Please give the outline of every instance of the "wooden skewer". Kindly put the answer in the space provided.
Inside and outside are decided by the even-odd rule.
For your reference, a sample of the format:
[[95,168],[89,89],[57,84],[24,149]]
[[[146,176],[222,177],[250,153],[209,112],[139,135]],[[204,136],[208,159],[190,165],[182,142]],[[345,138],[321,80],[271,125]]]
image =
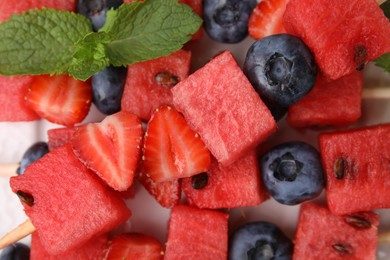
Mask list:
[[362,98],[365,99],[390,99],[390,87],[377,87],[373,88],[363,88]]
[[17,175],[16,171],[19,166],[19,164],[17,163],[10,163],[8,164],[1,164],[0,167],[0,176],[7,177],[15,176]]
[[386,244],[390,244],[390,231],[386,232],[379,233],[378,238],[378,244],[382,244],[382,245]]
[[377,0],[375,1],[379,4],[377,5],[380,5],[387,1],[388,0]]
[[2,249],[16,242],[33,233],[36,229],[30,220],[29,219],[24,222],[11,231],[5,235],[0,239],[0,249]]

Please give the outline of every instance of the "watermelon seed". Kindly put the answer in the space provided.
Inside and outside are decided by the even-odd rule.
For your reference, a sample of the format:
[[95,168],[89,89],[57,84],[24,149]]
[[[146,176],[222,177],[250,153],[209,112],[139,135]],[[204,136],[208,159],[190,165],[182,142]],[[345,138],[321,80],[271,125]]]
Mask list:
[[191,180],[191,184],[194,189],[199,190],[204,188],[208,183],[208,176],[207,172],[203,172],[192,176]]
[[26,204],[31,207],[32,205],[33,207],[34,202],[34,198],[31,194],[24,192],[20,190],[19,189],[16,193],[16,194],[19,198],[20,200]]
[[345,171],[346,163],[344,159],[342,158],[337,158],[334,164],[334,169],[335,177],[340,180],[343,179]]
[[344,255],[345,254],[351,254],[352,252],[352,250],[350,246],[349,245],[341,244],[334,244],[332,245],[333,249],[334,249],[338,252]]
[[346,219],[345,219],[347,223],[355,227],[356,228],[364,229],[371,228],[372,225],[371,222],[364,218],[359,216],[353,215],[351,215],[347,216]]
[[178,77],[168,72],[160,72],[155,75],[155,80],[158,85],[163,86],[171,87],[176,85],[179,81]]
[[368,61],[367,58],[367,51],[365,47],[363,45],[359,44],[355,46],[354,55],[354,61],[357,67],[356,66],[356,70],[360,71],[363,70]]

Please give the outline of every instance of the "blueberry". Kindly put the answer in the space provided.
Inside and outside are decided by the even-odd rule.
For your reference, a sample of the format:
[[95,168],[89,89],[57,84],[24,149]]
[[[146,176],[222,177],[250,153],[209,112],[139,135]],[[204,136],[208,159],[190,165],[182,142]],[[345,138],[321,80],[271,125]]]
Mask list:
[[257,4],[257,0],[203,0],[203,7],[204,27],[207,34],[213,39],[219,42],[226,43],[236,43],[242,41],[248,34],[248,21],[250,15]]
[[117,9],[123,2],[123,0],[77,0],[76,11],[76,12],[85,16],[91,20],[92,26],[95,31],[97,31],[105,24],[107,11],[112,8]]
[[39,159],[49,152],[48,145],[46,142],[36,142],[27,149],[24,153],[20,162],[20,165],[16,171],[17,174],[23,174],[27,166]]
[[115,67],[111,65],[101,71],[97,73],[92,76],[92,80],[93,102],[100,112],[109,115],[120,111],[121,107],[121,100],[123,93],[127,75],[127,67]]
[[276,34],[261,39],[254,42],[250,47],[247,52],[243,67],[243,71],[255,89],[263,99],[279,105],[283,107],[288,107],[303,98],[313,87],[315,83],[317,72],[317,67],[312,53],[302,40],[294,36],[287,34]]
[[319,152],[312,146],[303,142],[288,142],[277,145],[267,153],[261,157],[260,161],[262,178],[265,186],[273,198],[281,204],[291,205],[295,205],[307,200],[317,197],[322,191],[325,185],[325,178],[322,166]]
[[26,245],[18,242],[14,244],[7,247],[3,249],[2,253],[0,255],[0,260],[28,260],[30,257],[30,248]]
[[293,243],[277,226],[269,222],[259,221],[245,224],[239,227],[232,235],[229,239],[229,260],[242,260],[246,259],[251,260],[283,260],[292,259],[293,247]]

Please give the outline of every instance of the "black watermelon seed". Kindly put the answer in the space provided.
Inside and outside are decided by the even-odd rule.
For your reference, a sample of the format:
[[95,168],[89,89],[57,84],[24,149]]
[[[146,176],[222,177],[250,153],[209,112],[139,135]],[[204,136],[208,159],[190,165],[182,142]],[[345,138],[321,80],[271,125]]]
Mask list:
[[204,188],[208,183],[208,176],[207,172],[203,172],[196,175],[192,176],[191,180],[191,184],[194,189],[199,190]]
[[346,217],[345,220],[347,223],[355,227],[355,228],[364,229],[370,228],[372,227],[372,223],[368,220],[360,216],[354,215],[350,215]]
[[346,167],[346,163],[344,159],[342,158],[337,158],[334,164],[334,169],[335,177],[340,180],[344,178],[345,169]]
[[155,80],[158,85],[163,86],[171,87],[176,85],[179,81],[178,77],[169,72],[160,72],[155,75]]
[[333,249],[337,251],[339,253],[343,255],[350,254],[352,253],[352,249],[350,245],[337,243],[332,245]]
[[16,194],[19,198],[20,200],[26,204],[31,207],[32,205],[33,207],[34,201],[34,197],[29,193],[24,192],[20,190],[19,189],[16,193]]

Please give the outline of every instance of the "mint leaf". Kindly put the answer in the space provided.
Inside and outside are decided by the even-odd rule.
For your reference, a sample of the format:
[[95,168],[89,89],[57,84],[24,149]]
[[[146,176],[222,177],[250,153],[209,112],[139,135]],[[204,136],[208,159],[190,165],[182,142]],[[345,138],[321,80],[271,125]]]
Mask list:
[[58,74],[67,73],[68,68],[72,61],[76,49],[75,44],[92,31],[91,25],[87,18],[70,12],[50,9],[44,9],[42,10],[31,10],[21,15],[14,15],[8,20],[0,24],[0,74],[5,75],[38,74]]
[[76,50],[73,56],[73,59],[68,69],[68,73],[77,79],[86,80],[95,73],[103,69],[109,65],[109,61],[105,54],[105,47],[108,43],[112,41],[111,37],[108,33],[102,32],[96,33],[91,33],[87,35],[80,41],[76,45]]
[[382,68],[389,73],[390,73],[390,53],[388,53],[381,56],[374,61],[376,65]]
[[113,41],[106,46],[106,53],[112,65],[119,66],[126,65],[138,62],[152,59],[167,55],[182,48],[184,44],[191,39],[190,35],[196,32],[200,26],[202,22],[201,18],[193,12],[191,8],[185,4],[181,4],[176,0],[145,0],[143,3],[137,2],[130,4],[124,4],[117,9],[116,14],[110,12],[107,17],[106,24],[101,30],[114,35]]

